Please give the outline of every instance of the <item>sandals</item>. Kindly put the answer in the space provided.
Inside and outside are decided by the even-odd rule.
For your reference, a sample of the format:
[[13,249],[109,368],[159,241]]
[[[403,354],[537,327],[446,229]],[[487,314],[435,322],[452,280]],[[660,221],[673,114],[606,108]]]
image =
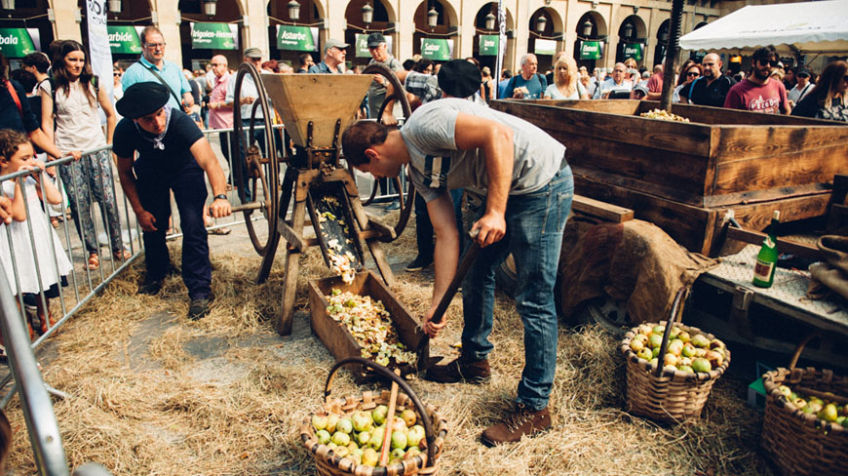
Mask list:
[[[40,334],[42,335],[48,332],[48,330],[56,325],[56,321],[51,312],[46,319],[42,316],[37,316],[41,324],[40,327]],[[48,325],[48,319],[49,321],[49,328]]]
[[123,249],[113,254],[114,258],[118,261],[125,261],[131,258],[132,257],[131,253],[127,250]]
[[94,271],[94,270],[98,270],[100,266],[100,262],[99,255],[95,253],[93,253],[89,255],[88,262],[88,266],[87,264],[88,269]]

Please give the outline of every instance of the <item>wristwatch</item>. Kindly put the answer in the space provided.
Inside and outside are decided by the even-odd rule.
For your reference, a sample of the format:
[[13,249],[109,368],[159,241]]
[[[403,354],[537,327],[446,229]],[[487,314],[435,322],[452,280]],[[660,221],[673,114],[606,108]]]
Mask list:
[[215,196],[214,197],[215,200],[221,199],[224,200],[227,200],[227,198],[226,194],[219,194]]

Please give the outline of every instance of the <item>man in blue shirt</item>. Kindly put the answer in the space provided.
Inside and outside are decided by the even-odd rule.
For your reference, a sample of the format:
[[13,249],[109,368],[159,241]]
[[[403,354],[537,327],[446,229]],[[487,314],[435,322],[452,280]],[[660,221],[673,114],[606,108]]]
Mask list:
[[328,39],[325,44],[324,49],[325,52],[323,61],[318,64],[314,65],[309,68],[308,73],[313,74],[344,74],[343,66],[346,58],[346,50],[350,45],[339,40],[333,39]]
[[521,57],[520,61],[521,65],[521,72],[513,77],[507,84],[505,89],[503,98],[530,99],[540,99],[547,88],[547,82],[544,75],[537,74],[538,61],[535,54],[527,53]]
[[132,84],[143,82],[158,82],[164,84],[169,90],[170,94],[168,107],[182,109],[181,100],[189,107],[193,106],[194,102],[191,92],[191,88],[181,69],[177,64],[164,60],[165,49],[166,45],[161,31],[156,27],[151,25],[144,28],[140,36],[142,43],[142,56],[138,62],[130,66],[123,75],[122,85],[125,92]]

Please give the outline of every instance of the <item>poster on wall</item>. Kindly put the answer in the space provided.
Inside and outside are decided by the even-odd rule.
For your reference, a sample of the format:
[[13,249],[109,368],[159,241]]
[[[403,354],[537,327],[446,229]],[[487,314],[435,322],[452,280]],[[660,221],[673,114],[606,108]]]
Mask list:
[[555,54],[557,49],[557,40],[535,39],[535,43],[534,52],[537,55],[547,55],[551,56]]
[[38,30],[33,28],[29,29],[23,28],[0,28],[0,51],[8,58],[21,58],[40,49],[40,44],[37,46],[32,35],[34,29],[37,38],[38,34]]
[[238,50],[238,24],[220,23],[190,22],[191,34],[192,48],[197,49]]
[[598,60],[602,58],[603,54],[603,41],[582,41],[580,45],[580,60]]
[[[370,52],[368,48],[367,43],[368,34],[355,34],[355,58],[370,58],[371,56]],[[390,53],[392,50],[393,40],[393,36],[384,36],[386,41],[387,49]]]
[[479,35],[479,56],[497,56],[498,52],[498,47],[499,35]]
[[318,51],[318,27],[313,27],[301,26],[277,25],[277,48],[281,50],[313,52]]
[[119,26],[107,25],[107,30],[110,49],[112,54],[141,54],[142,50],[139,34],[143,27],[141,26],[131,26],[123,25]]
[[631,58],[637,61],[641,61],[643,59],[643,55],[645,47],[645,45],[641,43],[625,43],[623,47],[623,55],[625,59]]
[[422,57],[435,61],[448,61],[453,59],[454,40],[450,39],[443,39],[421,38],[421,53]]

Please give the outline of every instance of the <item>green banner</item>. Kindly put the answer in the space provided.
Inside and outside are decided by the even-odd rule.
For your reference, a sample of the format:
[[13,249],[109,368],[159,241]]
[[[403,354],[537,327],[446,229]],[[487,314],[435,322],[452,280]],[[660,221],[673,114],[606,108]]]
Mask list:
[[300,51],[314,52],[318,50],[318,28],[313,27],[299,26],[277,25],[277,48],[281,50]]
[[142,50],[137,28],[133,26],[111,26],[107,25],[107,31],[111,53],[116,54],[140,54]]
[[190,22],[191,32],[192,48],[197,49],[238,50],[238,28],[237,24],[221,23]]
[[537,55],[555,55],[557,47],[557,43],[555,40],[535,39],[534,52]]
[[641,61],[643,58],[644,49],[645,45],[640,43],[625,43],[623,49],[624,58],[626,59],[631,58],[637,61]]
[[367,46],[367,40],[368,34],[355,34],[355,57],[360,58],[370,58],[371,55]]
[[497,56],[498,52],[499,35],[479,35],[479,50],[478,54],[481,56]]
[[603,54],[603,43],[600,41],[582,41],[580,45],[580,60],[598,60],[602,58]]
[[453,59],[453,50],[454,40],[450,39],[439,39],[423,38],[421,41],[421,53],[422,57],[436,61],[448,61]]
[[21,58],[29,54],[37,51],[33,41],[27,29],[23,28],[0,28],[0,51],[8,58]]

